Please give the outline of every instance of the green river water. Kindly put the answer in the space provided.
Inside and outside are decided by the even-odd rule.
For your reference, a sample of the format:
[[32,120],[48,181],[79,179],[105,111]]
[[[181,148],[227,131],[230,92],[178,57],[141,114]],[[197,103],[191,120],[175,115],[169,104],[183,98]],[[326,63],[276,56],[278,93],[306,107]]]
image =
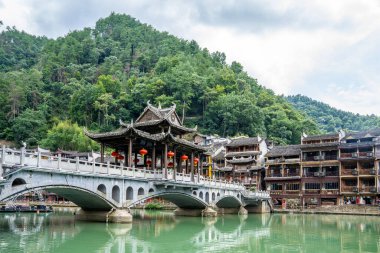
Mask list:
[[225,253],[252,252],[278,253],[291,252],[380,252],[380,217],[324,215],[274,214],[253,215],[243,216],[231,215],[214,218],[188,217],[175,217],[169,212],[159,212],[135,211],[133,224],[111,224],[84,222],[75,221],[71,210],[61,210],[50,214],[0,213],[0,253],[26,252],[30,253],[57,252],[65,253],[116,252],[166,253],[173,252],[221,252]]

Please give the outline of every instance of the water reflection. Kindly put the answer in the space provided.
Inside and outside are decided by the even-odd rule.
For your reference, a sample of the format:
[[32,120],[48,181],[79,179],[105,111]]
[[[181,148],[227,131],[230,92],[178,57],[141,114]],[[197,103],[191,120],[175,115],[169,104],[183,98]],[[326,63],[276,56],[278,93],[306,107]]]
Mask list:
[[159,252],[262,252],[266,253],[281,252],[379,252],[380,230],[380,217],[364,217],[325,215],[300,215],[278,214],[274,215],[224,216],[215,218],[183,217],[175,217],[171,212],[158,212],[136,211],[134,215],[134,220],[132,224],[109,224],[76,222],[73,215],[69,212],[46,214],[0,214],[0,252],[113,252],[117,253],[132,252]]

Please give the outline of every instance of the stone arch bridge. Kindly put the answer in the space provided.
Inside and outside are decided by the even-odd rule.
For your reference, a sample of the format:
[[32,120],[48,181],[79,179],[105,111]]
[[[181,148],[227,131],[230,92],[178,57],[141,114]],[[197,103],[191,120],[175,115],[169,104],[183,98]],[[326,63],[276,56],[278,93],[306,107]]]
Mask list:
[[78,219],[97,220],[115,222],[129,222],[133,219],[129,213],[129,208],[153,197],[160,197],[175,204],[179,208],[175,211],[175,215],[209,215],[214,216],[217,212],[228,213],[264,212],[268,210],[269,196],[268,192],[248,192],[242,185],[218,180],[214,180],[194,175],[178,173],[174,176],[172,171],[162,171],[119,166],[101,163],[81,161],[77,159],[64,159],[60,157],[43,156],[39,153],[26,153],[25,150],[15,151],[2,147],[1,152],[0,189],[0,201],[8,201],[31,191],[45,190],[54,193],[67,199],[81,207],[81,211],[77,214]]

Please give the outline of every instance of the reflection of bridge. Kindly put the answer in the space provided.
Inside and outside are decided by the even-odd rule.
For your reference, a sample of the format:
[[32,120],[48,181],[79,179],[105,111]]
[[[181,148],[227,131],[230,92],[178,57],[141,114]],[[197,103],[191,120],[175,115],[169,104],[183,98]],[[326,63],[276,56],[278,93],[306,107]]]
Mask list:
[[[73,202],[82,208],[82,214],[89,219],[99,219],[100,212],[102,220],[108,219],[115,222],[131,222],[131,216],[127,213],[126,209],[153,197],[159,197],[174,203],[180,208],[176,213],[180,215],[214,215],[217,213],[210,208],[221,209],[225,212],[232,212],[245,211],[243,206],[249,211],[262,212],[270,196],[265,192],[247,192],[242,185],[204,178],[198,175],[162,172],[157,170],[140,169],[93,162],[89,163],[78,159],[63,159],[59,156],[55,157],[42,156],[38,153],[27,153],[23,150],[19,151],[8,150],[3,147],[1,151],[2,163],[0,173],[4,178],[0,183],[0,201],[6,201],[30,191],[45,190],[55,193]],[[92,215],[96,213],[96,217]]]

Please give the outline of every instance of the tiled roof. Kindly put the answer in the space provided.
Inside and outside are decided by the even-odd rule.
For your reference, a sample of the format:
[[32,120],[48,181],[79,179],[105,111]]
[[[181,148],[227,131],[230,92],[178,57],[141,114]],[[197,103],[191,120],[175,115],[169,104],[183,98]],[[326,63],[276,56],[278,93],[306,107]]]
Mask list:
[[355,132],[351,132],[347,133],[343,140],[346,139],[351,139],[349,138],[358,139],[368,137],[375,137],[380,136],[380,128],[376,128],[374,129],[367,130],[365,131]]
[[301,145],[289,145],[287,146],[276,146],[271,149],[266,155],[268,157],[274,157],[287,156],[291,156],[300,155],[301,153]]
[[299,147],[301,147],[301,150],[307,149],[318,148],[336,147],[340,146],[339,145],[339,142],[329,142],[327,143],[323,143],[307,144],[303,144]]
[[249,138],[243,138],[233,139],[230,143],[225,146],[228,147],[233,147],[242,146],[246,146],[253,145],[261,143],[260,142],[258,137],[251,137]]
[[226,158],[237,157],[248,156],[252,156],[261,154],[261,151],[246,151],[244,152],[230,152],[225,155]]
[[318,135],[313,135],[305,137],[303,137],[302,141],[310,141],[326,139],[331,139],[335,138],[337,139],[339,138],[339,134],[337,133],[330,133],[326,134]]
[[235,159],[227,160],[227,163],[234,164],[239,164],[250,163],[255,162],[255,159],[253,158],[242,158],[238,159]]

